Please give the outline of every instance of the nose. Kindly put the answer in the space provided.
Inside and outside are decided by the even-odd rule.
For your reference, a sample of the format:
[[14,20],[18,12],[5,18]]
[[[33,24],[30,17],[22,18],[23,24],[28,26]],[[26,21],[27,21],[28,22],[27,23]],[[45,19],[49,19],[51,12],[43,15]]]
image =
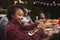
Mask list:
[[22,19],[23,17],[21,14],[20,18]]
[[23,18],[20,19],[23,20]]

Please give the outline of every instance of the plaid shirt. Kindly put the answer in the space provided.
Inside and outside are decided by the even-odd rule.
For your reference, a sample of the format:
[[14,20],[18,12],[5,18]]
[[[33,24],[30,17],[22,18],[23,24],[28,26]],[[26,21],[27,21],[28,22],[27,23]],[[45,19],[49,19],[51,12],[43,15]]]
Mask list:
[[36,26],[37,26],[36,22],[35,24],[28,25],[30,26],[25,26],[22,24],[18,25],[13,23],[10,21],[9,21],[6,27],[5,31],[5,35],[7,40],[39,40],[40,36],[44,36],[44,32],[40,29],[35,35],[31,36],[27,35],[29,34],[25,34],[21,31],[27,30],[31,30]]

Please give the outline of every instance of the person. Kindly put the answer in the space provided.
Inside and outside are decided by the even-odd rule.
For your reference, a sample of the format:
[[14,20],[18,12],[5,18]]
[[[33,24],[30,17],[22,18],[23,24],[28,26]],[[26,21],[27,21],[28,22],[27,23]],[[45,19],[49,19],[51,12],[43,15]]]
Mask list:
[[58,33],[56,33],[52,34],[52,36],[48,39],[51,40],[60,40],[60,32]]
[[32,22],[32,20],[29,14],[28,13],[28,9],[25,9],[26,11],[25,15],[26,19]]
[[39,18],[42,19],[50,19],[50,14],[46,12],[40,12],[39,14]]
[[18,5],[14,5],[8,8],[7,13],[8,22],[5,29],[5,34],[6,40],[38,40],[45,35],[44,30],[41,28],[32,36],[29,35],[24,32],[25,31],[31,30],[35,28],[33,27],[35,27],[39,24],[37,23],[33,23],[29,25],[24,25],[22,22],[23,16],[24,18],[25,11],[23,6],[16,4]]
[[58,24],[60,27],[60,16],[58,19]]
[[3,27],[4,29],[5,27],[8,22],[8,20],[6,16],[5,16],[1,18],[0,22]]
[[6,16],[5,16],[1,18],[0,23],[0,40],[5,40],[4,31],[5,31],[5,27],[8,22],[8,20]]
[[46,14],[45,16],[44,12],[41,12],[39,15],[40,24],[45,25],[46,19]]
[[33,23],[33,22],[29,14],[28,13],[28,9],[25,8],[26,12],[23,18],[22,22],[26,25],[31,24],[29,23]]
[[41,19],[46,19],[46,14],[45,16],[44,12],[43,12],[39,13],[40,20]]

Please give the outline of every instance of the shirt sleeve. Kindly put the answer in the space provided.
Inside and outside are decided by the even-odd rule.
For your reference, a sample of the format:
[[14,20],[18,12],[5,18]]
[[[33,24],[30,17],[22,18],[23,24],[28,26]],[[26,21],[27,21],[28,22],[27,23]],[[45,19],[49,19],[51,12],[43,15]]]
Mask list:
[[23,25],[20,27],[23,31],[35,29],[33,28],[37,27],[38,23],[33,23],[29,25]]
[[22,32],[18,30],[19,29],[14,27],[16,26],[11,25],[9,27],[8,25],[5,31],[6,31],[7,40],[28,40],[28,36],[26,35]]

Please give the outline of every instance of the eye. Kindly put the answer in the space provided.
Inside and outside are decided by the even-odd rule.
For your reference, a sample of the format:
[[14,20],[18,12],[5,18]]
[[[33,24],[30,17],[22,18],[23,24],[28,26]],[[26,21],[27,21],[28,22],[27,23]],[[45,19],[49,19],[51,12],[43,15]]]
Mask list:
[[21,13],[20,15],[19,13],[19,16],[23,16],[25,15]]
[[17,14],[20,16],[22,15]]

